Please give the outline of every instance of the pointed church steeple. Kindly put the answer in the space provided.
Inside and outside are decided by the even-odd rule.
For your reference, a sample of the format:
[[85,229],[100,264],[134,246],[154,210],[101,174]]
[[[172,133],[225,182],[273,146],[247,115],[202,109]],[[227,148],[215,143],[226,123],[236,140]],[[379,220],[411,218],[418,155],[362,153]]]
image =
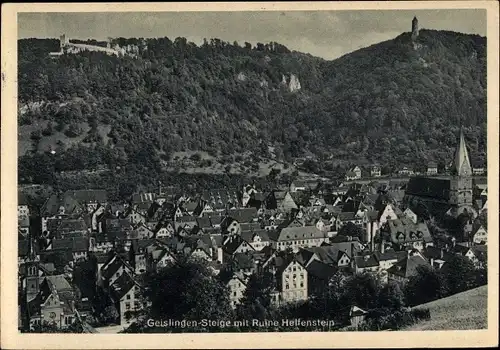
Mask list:
[[472,176],[472,170],[467,148],[463,131],[463,128],[461,128],[460,133],[459,142],[456,151],[455,150],[454,169],[458,176]]

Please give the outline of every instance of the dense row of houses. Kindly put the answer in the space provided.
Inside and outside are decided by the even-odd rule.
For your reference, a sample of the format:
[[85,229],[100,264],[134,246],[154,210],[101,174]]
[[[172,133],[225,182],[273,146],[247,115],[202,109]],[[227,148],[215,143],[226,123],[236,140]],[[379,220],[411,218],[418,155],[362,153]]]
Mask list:
[[[313,189],[298,182],[266,193],[251,185],[239,190],[210,190],[195,196],[179,195],[175,196],[163,193],[137,193],[126,203],[108,202],[107,192],[100,190],[81,190],[52,195],[41,208],[39,220],[30,215],[30,209],[23,196],[19,195],[19,282],[25,299],[20,301],[24,322],[33,325],[49,319],[62,328],[74,322],[77,316],[92,314],[92,305],[82,294],[73,274],[75,266],[92,258],[97,261],[97,285],[105,290],[118,314],[118,323],[130,324],[127,313],[144,307],[140,298],[142,276],[145,272],[160,269],[184,255],[204,261],[214,274],[222,277],[230,292],[231,304],[235,307],[240,302],[250,275],[261,270],[271,272],[274,277],[273,301],[278,305],[305,300],[326,286],[335,274],[374,273],[386,281],[405,282],[421,264],[441,269],[452,254],[461,254],[479,265],[486,259],[487,228],[477,220],[468,223],[462,242],[450,242],[449,247],[436,247],[426,222],[417,214],[419,208],[404,205],[404,184],[398,181],[390,185],[364,184],[326,188],[317,183]],[[476,188],[475,196],[486,202],[485,189]],[[348,233],[355,228],[359,235]],[[483,205],[476,212],[487,210]]]

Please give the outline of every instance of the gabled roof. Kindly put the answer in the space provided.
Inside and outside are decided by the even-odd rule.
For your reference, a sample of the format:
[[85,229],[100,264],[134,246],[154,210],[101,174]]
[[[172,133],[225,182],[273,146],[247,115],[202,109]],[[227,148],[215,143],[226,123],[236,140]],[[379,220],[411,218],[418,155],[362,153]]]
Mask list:
[[122,258],[116,255],[113,255],[108,261],[101,269],[101,274],[103,278],[107,280],[113,276],[119,269],[121,267],[128,268],[129,270],[133,270],[125,262]]
[[207,217],[200,217],[196,218],[196,224],[199,228],[203,229],[204,228],[211,228],[212,226],[210,219]]
[[128,273],[122,273],[117,279],[114,283],[110,286],[112,295],[115,296],[116,300],[119,300],[131,290],[135,285],[136,284],[132,278]]
[[362,316],[367,314],[367,311],[364,310],[354,305],[350,307],[349,316],[351,317]]
[[486,262],[487,260],[487,246],[485,245],[476,245],[471,248],[474,254],[479,261]]
[[73,238],[57,239],[52,239],[52,250],[66,250],[74,252],[78,252],[87,251],[89,247],[89,239],[86,237],[71,237]]
[[65,231],[63,232],[72,231],[86,231],[88,227],[87,226],[86,222],[81,218],[77,219],[62,219],[60,222],[58,228],[57,226],[57,231]]
[[47,217],[54,216],[58,214],[60,206],[64,207],[66,215],[71,214],[75,212],[82,211],[83,209],[81,205],[72,195],[68,194],[60,197],[55,194],[51,195],[44,204],[41,210],[41,215]]
[[233,259],[236,265],[237,270],[238,269],[252,269],[254,266],[254,262],[253,255],[249,253],[236,253],[233,255]]
[[376,221],[377,221],[379,216],[379,212],[375,210],[371,210],[366,213],[366,219],[371,222]]
[[433,259],[439,259],[445,261],[449,259],[454,255],[450,253],[441,248],[436,247],[432,246],[428,246],[423,250],[423,254],[428,260]]
[[263,242],[269,241],[269,237],[268,230],[259,229],[261,230],[249,231],[245,231],[241,233],[241,238],[245,241],[249,243],[253,242],[255,236],[259,236]]
[[394,243],[403,243],[417,241],[432,242],[432,237],[430,233],[426,223],[422,222],[417,223],[413,223],[410,218],[404,217],[403,218],[394,220],[388,220],[386,224],[382,227],[382,231],[386,234],[388,233],[391,241]]
[[337,221],[338,220],[342,222],[348,221],[352,221],[356,219],[355,216],[356,213],[354,212],[340,212],[342,213],[338,213],[337,217]]
[[309,275],[311,275],[319,279],[327,281],[339,270],[334,266],[330,265],[317,260],[313,260],[307,267],[306,269]]
[[224,252],[228,254],[233,255],[234,253],[240,245],[244,243],[243,239],[239,236],[235,235],[231,236],[229,240],[224,244],[222,248]]
[[450,251],[457,254],[464,255],[468,253],[471,249],[471,248],[458,244],[454,244],[450,249]]
[[212,226],[222,225],[221,224],[222,222],[224,218],[225,217],[220,215],[217,215],[213,216],[209,216],[210,222]]
[[196,221],[197,217],[193,216],[184,216],[176,218],[176,222],[179,223],[196,223]]
[[388,273],[406,278],[408,278],[413,275],[417,274],[417,266],[429,266],[429,263],[423,258],[419,254],[415,254],[405,258],[395,264],[387,270]]
[[373,254],[365,254],[367,255],[359,256],[355,256],[354,261],[355,259],[355,263],[358,268],[366,268],[379,266],[379,262],[375,255]]
[[145,251],[147,247],[149,247],[155,244],[155,239],[133,239],[131,243],[131,249],[136,253],[144,252]]
[[326,234],[315,227],[317,226],[304,226],[302,227],[287,227],[283,228],[277,233],[272,232],[270,235],[270,239],[277,241],[285,241],[301,239],[309,239],[324,238]]
[[[276,271],[277,275],[281,274],[291,263],[295,261],[305,269],[304,265],[298,261],[294,255],[289,255],[281,253],[274,258],[273,262],[275,267],[276,267]],[[280,281],[280,279],[277,280]]]
[[376,257],[379,262],[383,261],[394,260],[399,261],[403,259],[407,256],[407,252],[405,251],[400,251],[388,250],[383,253],[382,253],[378,251],[374,252],[375,257]]
[[306,266],[307,262],[315,255],[315,252],[311,249],[304,248],[300,248],[298,252],[297,252],[295,256],[297,260],[298,261],[305,266]]
[[57,292],[69,291],[73,290],[70,283],[65,276],[65,275],[60,274],[62,275],[53,275],[40,277],[41,280],[45,280],[49,282]]
[[258,217],[258,213],[256,208],[242,208],[238,209],[231,209],[227,211],[227,215],[234,219],[240,223],[249,223],[253,221],[254,219]]
[[250,223],[240,223],[240,227],[242,232],[249,231],[254,231],[261,230],[261,224],[258,222],[252,222]]

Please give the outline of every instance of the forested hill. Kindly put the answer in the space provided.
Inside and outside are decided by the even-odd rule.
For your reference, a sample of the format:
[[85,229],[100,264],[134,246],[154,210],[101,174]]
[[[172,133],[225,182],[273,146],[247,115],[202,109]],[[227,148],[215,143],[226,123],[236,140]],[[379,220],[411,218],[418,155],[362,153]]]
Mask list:
[[[251,45],[225,42],[213,38],[198,46],[183,39],[116,39],[114,43],[132,53],[123,57],[108,56],[98,52],[85,52],[51,59],[47,53],[59,50],[59,40],[24,39],[19,41],[19,116],[21,153],[31,154],[30,149],[57,149],[55,170],[77,170],[101,165],[133,164],[159,170],[171,161],[171,153],[188,149],[205,151],[217,157],[251,152],[260,157],[274,156],[287,161],[312,153],[322,161],[367,164],[373,162],[391,166],[425,166],[429,160],[449,161],[456,143],[459,127],[463,123],[473,159],[484,156],[486,141],[486,38],[445,31],[421,30],[415,44],[405,32],[394,39],[359,50],[330,62],[307,54],[293,52],[277,43]],[[23,157],[22,169],[28,174],[41,164],[36,155]]]

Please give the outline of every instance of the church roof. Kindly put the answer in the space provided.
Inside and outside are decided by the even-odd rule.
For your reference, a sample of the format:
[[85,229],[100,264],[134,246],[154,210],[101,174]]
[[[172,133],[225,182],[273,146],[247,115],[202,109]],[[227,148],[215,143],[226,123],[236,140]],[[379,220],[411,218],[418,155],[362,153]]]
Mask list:
[[407,185],[406,194],[428,197],[444,201],[448,201],[450,197],[450,181],[447,179],[434,178],[420,177],[411,178]]

